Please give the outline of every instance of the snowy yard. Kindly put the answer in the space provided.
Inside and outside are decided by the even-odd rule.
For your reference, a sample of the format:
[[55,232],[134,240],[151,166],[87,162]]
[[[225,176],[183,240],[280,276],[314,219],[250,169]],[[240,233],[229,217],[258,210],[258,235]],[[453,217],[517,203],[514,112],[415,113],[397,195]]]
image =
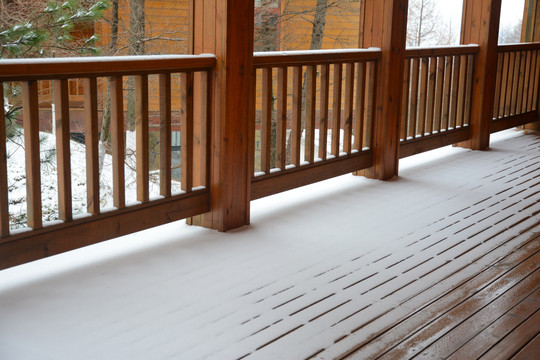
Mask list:
[[[424,301],[437,297],[466,275],[453,270],[466,266],[472,271],[480,271],[493,262],[499,251],[511,252],[539,221],[540,140],[535,136],[513,131],[493,135],[491,151],[477,152],[450,147],[402,160],[399,179],[383,182],[347,175],[252,202],[252,225],[227,233],[221,233],[176,222],[0,272],[0,359],[239,359],[304,359],[314,354],[321,359],[330,359],[342,354],[385,326],[401,319]],[[425,297],[415,297],[423,289]]]

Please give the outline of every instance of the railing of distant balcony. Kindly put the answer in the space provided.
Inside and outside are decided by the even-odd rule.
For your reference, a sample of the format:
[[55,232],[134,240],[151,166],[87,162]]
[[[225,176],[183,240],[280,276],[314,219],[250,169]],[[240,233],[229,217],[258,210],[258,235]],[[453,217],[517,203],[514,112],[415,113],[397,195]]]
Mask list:
[[537,120],[538,98],[538,89],[540,73],[540,43],[521,43],[523,44],[500,45],[498,48],[498,64],[496,78],[496,83],[493,114],[493,120],[491,126],[491,132],[495,132],[506,129],[526,124]]
[[[95,243],[111,238],[210,211],[210,198],[208,184],[209,153],[208,112],[211,75],[217,61],[213,55],[196,56],[183,56],[105,57],[101,58],[4,60],[0,61],[0,84],[16,82],[22,86],[22,100],[25,164],[10,164],[10,166],[24,166],[26,170],[27,228],[10,231],[10,224],[5,126],[0,126],[0,269]],[[48,224],[42,218],[39,124],[39,97],[38,90],[40,81],[53,81],[56,121],[56,144],[58,183],[58,220]],[[73,215],[70,149],[69,91],[67,82],[71,79],[80,79],[84,85],[87,214]],[[102,85],[108,82],[110,88],[112,179],[114,208],[100,209],[100,169],[98,148],[98,100],[107,87]],[[125,114],[126,97],[123,90],[128,76],[135,76],[136,116],[136,203],[126,204],[124,161],[126,149]],[[159,195],[152,199],[149,193],[149,76],[156,83],[151,86],[157,93],[159,112],[159,184]],[[181,189],[177,192],[172,191],[171,148],[171,100],[175,97],[180,98],[178,111],[181,115]],[[201,101],[194,102],[194,87],[201,95]],[[4,111],[0,111],[0,123],[4,124]],[[197,135],[194,146],[194,131]],[[194,122],[194,112],[198,114]]]
[[428,48],[410,48],[406,50],[400,122],[400,154],[401,158],[436,148],[460,142],[470,138],[469,123],[471,107],[475,57],[479,50],[478,45],[466,45],[464,46]]
[[256,74],[255,125],[255,172],[252,182],[252,200],[339,175],[360,170],[372,166],[371,145],[377,68],[381,53],[379,49],[354,50],[255,53],[254,60]]

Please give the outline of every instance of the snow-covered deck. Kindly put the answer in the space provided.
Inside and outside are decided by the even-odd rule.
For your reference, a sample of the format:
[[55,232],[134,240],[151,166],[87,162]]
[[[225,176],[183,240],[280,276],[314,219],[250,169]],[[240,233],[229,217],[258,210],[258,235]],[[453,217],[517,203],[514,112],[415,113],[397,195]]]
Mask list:
[[330,359],[347,355],[360,359],[384,355],[389,358],[405,358],[421,355],[453,356],[457,359],[477,357],[490,349],[500,356],[529,344],[524,351],[538,350],[540,327],[540,238],[533,238],[540,229],[540,138],[511,131],[493,136],[491,151],[475,152],[451,147],[403,160],[399,178],[385,182],[345,176],[252,202],[252,225],[226,234],[175,223],[0,272],[0,359],[303,359],[307,358]]

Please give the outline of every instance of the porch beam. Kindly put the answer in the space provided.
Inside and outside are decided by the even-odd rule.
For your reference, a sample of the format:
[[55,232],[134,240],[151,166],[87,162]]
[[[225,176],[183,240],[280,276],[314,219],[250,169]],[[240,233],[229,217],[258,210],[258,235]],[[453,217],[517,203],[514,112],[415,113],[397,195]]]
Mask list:
[[501,4],[501,0],[464,0],[463,7],[461,38],[461,44],[478,44],[480,48],[475,66],[472,107],[470,123],[471,129],[471,139],[460,145],[476,150],[480,150],[489,148],[490,130],[494,101],[494,95],[496,80],[495,74],[497,70],[498,52],[498,38]]
[[399,148],[399,130],[400,104],[403,88],[402,84],[404,71],[408,4],[408,0],[365,0],[362,5],[360,25],[359,48],[378,47],[383,51],[378,72],[378,82],[376,86],[375,122],[373,128],[373,142],[372,140],[374,167],[358,173],[368,177],[384,180],[392,178],[398,174]]
[[[213,75],[211,96],[213,101],[209,112],[211,133],[210,166],[211,211],[199,218],[189,219],[188,223],[200,225],[221,231],[225,231],[249,224],[250,197],[253,156],[251,155],[253,147],[252,101],[245,101],[252,98],[253,84],[253,34],[254,2],[245,0],[199,0],[191,1],[192,27],[192,47],[195,54],[212,53],[217,56],[217,64]],[[200,101],[195,99],[196,105]]]

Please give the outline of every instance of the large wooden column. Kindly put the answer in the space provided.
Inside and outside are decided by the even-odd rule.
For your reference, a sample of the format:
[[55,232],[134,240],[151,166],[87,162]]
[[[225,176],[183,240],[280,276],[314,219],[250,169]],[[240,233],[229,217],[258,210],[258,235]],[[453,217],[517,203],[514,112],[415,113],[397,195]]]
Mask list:
[[[521,42],[540,42],[540,0],[525,0],[524,14],[523,19],[522,25]],[[540,110],[538,113],[538,122],[532,123],[524,126],[527,129],[540,130]]]
[[375,119],[373,130],[373,140],[372,144],[374,157],[374,166],[359,173],[369,177],[384,180],[392,178],[398,174],[399,148],[399,117],[404,68],[404,57],[406,42],[407,14],[408,10],[408,0],[364,0],[361,11],[359,48],[378,47],[382,49],[382,58],[379,64],[376,97]]
[[211,146],[210,155],[211,159],[210,172],[211,212],[203,215],[198,219],[192,219],[191,223],[223,231],[229,230],[249,224],[250,198],[250,186],[252,174],[251,150],[249,140],[252,133],[251,114],[251,102],[253,82],[253,38],[254,4],[253,0],[192,0],[190,12],[193,17],[191,46],[194,54],[211,53],[217,55],[217,63],[212,82],[213,87],[209,101],[213,104],[210,110]]
[[480,150],[489,148],[490,130],[494,101],[494,94],[496,82],[496,76],[498,55],[497,51],[501,4],[501,0],[463,0],[463,10],[461,36],[461,44],[478,44],[480,48],[476,63],[475,70],[472,107],[470,124],[471,128],[471,140],[460,145],[476,150]]

